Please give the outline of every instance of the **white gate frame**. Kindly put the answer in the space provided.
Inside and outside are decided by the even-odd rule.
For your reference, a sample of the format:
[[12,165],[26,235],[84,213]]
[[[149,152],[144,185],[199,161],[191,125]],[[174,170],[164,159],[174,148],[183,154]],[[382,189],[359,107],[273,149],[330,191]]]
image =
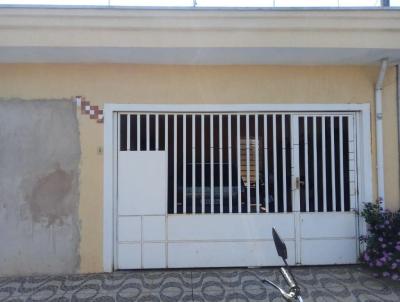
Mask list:
[[[373,202],[372,164],[371,151],[370,103],[364,103],[362,104],[226,104],[222,105],[212,104],[195,105],[183,104],[166,105],[158,104],[104,104],[104,175],[103,224],[103,268],[104,272],[112,272],[114,269],[114,263],[115,232],[116,228],[115,223],[115,217],[116,213],[115,208],[117,199],[116,192],[116,159],[117,119],[116,117],[118,112],[133,112],[176,113],[183,112],[187,113],[210,112],[291,112],[295,113],[308,112],[356,112],[357,136],[357,161],[358,203],[359,211],[363,202]],[[364,223],[359,219],[357,229],[358,235],[364,234],[366,230]]]

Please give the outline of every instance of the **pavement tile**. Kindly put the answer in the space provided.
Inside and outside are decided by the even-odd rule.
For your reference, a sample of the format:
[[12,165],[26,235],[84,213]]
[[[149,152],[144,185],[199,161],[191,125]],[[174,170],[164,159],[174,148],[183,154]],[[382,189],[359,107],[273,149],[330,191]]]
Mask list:
[[190,300],[192,297],[192,291],[186,291],[175,289],[168,288],[170,289],[165,289],[159,292],[159,294],[161,301],[166,302],[185,301]]
[[33,295],[25,298],[23,301],[28,302],[45,302],[43,301],[50,302],[65,302],[69,301],[68,299],[63,296],[65,295],[47,295],[44,294],[40,295]]
[[191,284],[194,291],[200,291],[203,286],[207,286],[211,283],[216,284],[222,284],[222,280],[217,270],[210,270],[198,271],[196,270],[192,272]]
[[143,295],[139,296],[136,300],[132,300],[132,301],[143,302],[158,302],[162,301],[159,294],[149,293],[144,293]]
[[[285,282],[277,268],[227,268],[225,269],[189,269],[181,270],[121,271],[113,273],[54,276],[41,276],[10,278],[0,278],[0,302],[44,301],[57,302],[76,301],[106,302],[151,301],[170,302],[181,301],[185,302],[250,301],[283,301],[278,291],[260,280],[266,278],[286,288]],[[375,279],[369,270],[359,266],[339,266],[335,267],[294,267],[293,273],[301,288],[304,301],[321,302],[373,301],[394,302],[400,302],[400,283],[385,279]]]
[[396,302],[400,301],[400,297],[392,292],[389,292],[385,294],[380,294],[370,290],[362,289],[354,289],[352,290],[351,291],[351,296],[356,298],[355,299],[354,301],[366,301],[364,302],[371,301],[375,301],[392,302]]
[[[313,288],[311,289],[306,289],[308,290],[308,294],[307,296],[305,295],[302,296],[304,301],[307,302],[326,302],[326,299],[330,297],[337,299],[332,295],[327,293],[325,290],[317,288]],[[342,301],[338,299],[336,300],[331,300],[334,301]]]
[[172,271],[168,272],[166,272],[166,273],[153,280],[152,285],[157,287],[161,289],[166,288],[178,288],[182,290],[183,291],[191,291],[192,289],[192,280],[190,272]]
[[235,292],[234,299],[230,301],[240,302],[244,302],[246,301],[250,302],[263,301],[284,302],[284,299],[280,296],[279,292],[278,292],[273,289],[270,290],[249,292],[247,292],[239,291]]
[[90,301],[95,302],[112,302],[116,301],[116,297],[114,295],[110,294],[104,294],[106,295],[101,295],[97,297],[95,297]]
[[228,297],[235,291],[231,290],[226,290],[225,288],[221,287],[213,286],[215,287],[208,287],[204,288],[200,291],[194,291],[193,294],[194,300],[199,301],[215,302],[220,301],[224,301],[229,300]]
[[143,287],[139,286],[141,285],[137,283],[128,283],[126,284],[125,284],[119,289],[115,292],[115,295],[117,299],[117,301],[129,301],[133,299],[136,299],[144,292]]
[[19,296],[14,294],[17,290],[15,287],[11,286],[5,286],[0,288],[0,301],[5,301],[10,298],[12,297]]
[[45,301],[49,300],[54,297],[59,297],[64,295],[65,294],[63,291],[59,290],[59,287],[54,285],[48,285],[46,284],[32,292],[27,295],[22,294],[19,296],[27,296],[28,301]]

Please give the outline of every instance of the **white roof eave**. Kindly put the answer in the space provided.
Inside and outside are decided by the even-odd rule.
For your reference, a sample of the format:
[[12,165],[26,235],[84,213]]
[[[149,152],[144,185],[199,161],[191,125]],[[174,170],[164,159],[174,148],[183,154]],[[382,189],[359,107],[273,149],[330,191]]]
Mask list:
[[0,8],[0,62],[15,63],[98,63],[193,64],[373,64],[384,56],[393,62],[400,60],[400,11],[383,9],[375,10],[227,10],[181,10],[93,9],[37,8],[33,9],[19,8]]

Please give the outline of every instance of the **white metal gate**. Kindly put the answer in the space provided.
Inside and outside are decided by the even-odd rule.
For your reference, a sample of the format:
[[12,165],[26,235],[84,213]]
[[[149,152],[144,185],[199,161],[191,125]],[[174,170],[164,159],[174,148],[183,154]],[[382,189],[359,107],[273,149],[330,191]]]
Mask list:
[[238,112],[214,113],[122,113],[118,113],[118,201],[115,261],[117,268],[196,267],[280,265],[280,261],[273,246],[271,229],[274,225],[287,243],[290,263],[306,264],[355,263],[357,255],[357,236],[356,219],[352,210],[357,202],[356,148],[355,113],[282,113],[266,112],[242,113]]

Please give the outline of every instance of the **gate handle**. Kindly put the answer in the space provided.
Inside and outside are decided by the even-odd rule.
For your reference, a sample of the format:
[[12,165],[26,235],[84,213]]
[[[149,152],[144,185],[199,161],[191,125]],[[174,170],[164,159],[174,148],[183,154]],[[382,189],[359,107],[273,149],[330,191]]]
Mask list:
[[305,184],[305,182],[300,180],[300,177],[296,177],[296,182],[295,186],[297,190],[298,188],[299,190],[300,186],[304,186]]

